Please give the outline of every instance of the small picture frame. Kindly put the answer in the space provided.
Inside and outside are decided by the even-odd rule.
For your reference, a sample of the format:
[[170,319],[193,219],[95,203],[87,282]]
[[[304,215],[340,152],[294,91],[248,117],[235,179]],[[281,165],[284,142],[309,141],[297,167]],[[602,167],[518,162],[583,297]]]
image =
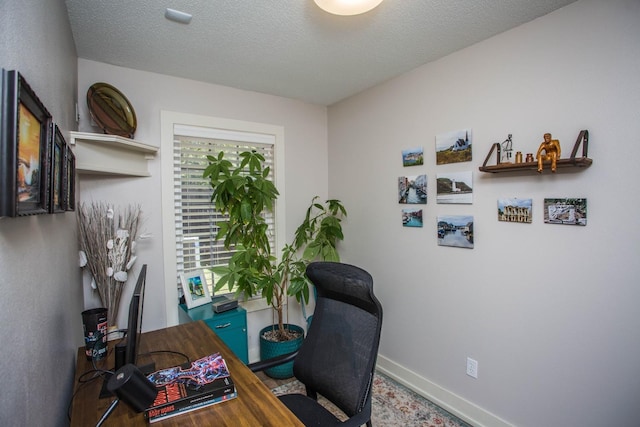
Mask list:
[[181,274],[181,284],[187,306],[189,309],[213,302],[212,300],[203,270],[195,270],[190,272]]
[[49,213],[49,184],[50,172],[51,115],[18,71],[2,69],[0,117],[0,216],[12,217],[37,214]]
[[473,177],[471,171],[462,171],[460,172],[452,172],[438,173],[436,177],[436,187],[437,191],[436,200],[438,204],[473,204]]
[[50,199],[50,213],[58,213],[66,211],[66,192],[67,184],[66,165],[67,145],[58,126],[54,124],[52,127],[52,140],[50,157],[51,173],[49,181],[50,185],[49,195]]
[[427,174],[412,176],[403,176],[398,178],[398,202],[401,204],[427,204]]
[[498,210],[497,208],[498,221],[509,222],[532,224],[532,215],[533,199],[504,198],[506,199],[498,199]]
[[472,133],[471,129],[458,129],[460,130],[451,131],[436,135],[436,164],[439,165],[462,162],[472,161]]
[[438,245],[472,249],[474,248],[474,217],[471,215],[444,215],[437,217],[437,227]]
[[544,222],[548,224],[576,225],[581,226],[587,226],[587,198],[544,198]]
[[423,209],[402,209],[402,221],[403,227],[423,227]]
[[409,148],[411,149],[402,150],[402,157],[403,167],[415,166],[424,165],[424,153],[422,147]]

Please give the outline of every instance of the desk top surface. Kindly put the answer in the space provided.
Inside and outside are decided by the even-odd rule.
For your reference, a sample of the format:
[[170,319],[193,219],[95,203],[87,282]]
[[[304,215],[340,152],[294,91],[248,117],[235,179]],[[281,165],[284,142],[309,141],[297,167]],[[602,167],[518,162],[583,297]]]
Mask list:
[[[179,365],[185,362],[184,357],[174,354],[161,352],[170,351],[185,353],[192,361],[218,351],[224,357],[239,396],[235,399],[154,423],[158,426],[210,425],[223,426],[299,426],[303,425],[272,393],[228,348],[206,324],[199,321],[141,334],[141,354],[152,353],[141,357],[139,364],[143,365],[154,361],[157,369]],[[72,415],[71,426],[82,426],[95,425],[113,400],[113,398],[99,399],[98,394],[103,383],[100,377],[92,381],[79,383],[81,375],[85,381],[93,374],[82,375],[94,369],[91,362],[86,360],[83,346],[78,351],[74,388],[75,396],[72,403]],[[102,426],[138,426],[147,424],[142,413],[137,413],[122,401]],[[113,351],[114,344],[110,342],[108,359],[98,362],[97,367],[103,369],[113,368]]]

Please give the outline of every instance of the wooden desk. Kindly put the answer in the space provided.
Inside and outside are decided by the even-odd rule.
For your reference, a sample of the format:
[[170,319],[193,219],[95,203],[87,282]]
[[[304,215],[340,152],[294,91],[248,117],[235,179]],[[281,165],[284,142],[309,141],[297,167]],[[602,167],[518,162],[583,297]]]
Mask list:
[[[221,353],[226,360],[230,374],[236,385],[238,397],[235,399],[154,423],[157,427],[172,426],[197,425],[206,426],[210,425],[235,427],[242,426],[250,427],[257,426],[304,426],[239,359],[229,349],[204,322],[198,321],[142,334],[140,347],[142,354],[154,351],[178,351],[187,355],[192,360],[217,352]],[[74,390],[76,394],[72,403],[71,426],[95,426],[114,398],[99,399],[99,393],[102,383],[101,377],[88,383],[80,384],[78,380],[82,374],[93,369],[91,362],[87,361],[84,352],[84,346],[78,349]],[[124,402],[120,402],[103,426],[139,426],[147,424],[142,413],[137,413]],[[138,364],[155,362],[156,370],[177,365],[185,362],[184,358],[177,355],[161,353],[142,357]],[[114,364],[113,351],[114,344],[110,342],[108,358],[100,362],[99,368],[112,368]]]

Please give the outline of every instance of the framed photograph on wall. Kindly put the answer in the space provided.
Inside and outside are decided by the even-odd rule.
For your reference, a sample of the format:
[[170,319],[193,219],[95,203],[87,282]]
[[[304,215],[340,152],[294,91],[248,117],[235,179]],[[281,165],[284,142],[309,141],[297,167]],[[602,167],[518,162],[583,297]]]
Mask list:
[[532,199],[504,198],[506,199],[498,199],[498,208],[497,212],[498,216],[498,221],[522,223],[532,224],[532,209],[533,203]]
[[75,211],[75,156],[69,145],[67,143],[65,155],[66,171],[66,185],[64,206],[66,211]]
[[437,187],[437,193],[436,200],[438,204],[472,204],[473,200],[473,177],[471,171],[464,171],[460,172],[452,172],[438,173],[436,179]]
[[398,178],[398,202],[401,204],[427,204],[427,174],[412,176],[403,176]]
[[436,135],[436,164],[439,165],[462,162],[472,161],[472,134],[471,129],[461,129],[459,130],[451,131]]
[[2,82],[0,126],[0,216],[15,217],[25,215],[49,213],[48,182],[51,116],[20,73],[14,70],[2,70]]
[[550,224],[576,225],[581,226],[587,226],[587,198],[544,198],[544,222]]
[[424,155],[422,147],[416,147],[410,149],[402,150],[402,157],[403,167],[424,165]]
[[50,213],[66,212],[66,156],[67,145],[57,125],[52,125],[52,140],[50,158],[50,177],[49,181],[50,185],[49,191],[50,201]]
[[402,209],[402,221],[403,227],[423,227],[423,209]]
[[470,215],[443,215],[437,217],[437,225],[438,245],[474,249],[474,217]]
[[209,292],[205,276],[203,270],[195,270],[188,273],[181,274],[181,284],[187,306],[189,309],[203,305],[212,302],[211,296]]

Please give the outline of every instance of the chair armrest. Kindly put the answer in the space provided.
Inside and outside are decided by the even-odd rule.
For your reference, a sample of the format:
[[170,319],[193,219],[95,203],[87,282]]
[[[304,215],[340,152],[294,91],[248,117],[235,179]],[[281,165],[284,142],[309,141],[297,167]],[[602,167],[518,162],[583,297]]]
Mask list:
[[265,360],[249,364],[246,366],[253,372],[257,372],[283,364],[294,360],[297,355],[298,351],[293,352],[278,356]]

